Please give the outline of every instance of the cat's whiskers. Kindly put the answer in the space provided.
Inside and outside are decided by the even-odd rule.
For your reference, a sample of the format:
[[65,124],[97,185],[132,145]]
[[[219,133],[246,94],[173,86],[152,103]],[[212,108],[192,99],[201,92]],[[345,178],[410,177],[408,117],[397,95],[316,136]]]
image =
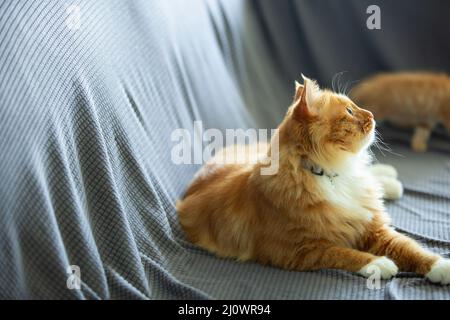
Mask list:
[[[344,94],[345,90],[343,92],[342,87],[342,81],[341,83],[342,75],[345,73],[349,71],[342,71],[335,74],[332,79],[332,90],[340,94]],[[336,86],[337,84],[337,88]]]
[[[393,151],[391,147],[385,142],[382,140],[381,135],[380,135],[378,130],[375,129],[375,138],[373,144],[380,152],[383,156],[386,156],[383,151],[385,151],[393,155],[401,157],[405,157],[404,156]],[[369,151],[373,154],[374,154],[372,150]]]
[[[345,95],[349,96],[351,92],[354,87],[353,84],[354,84],[360,81],[361,80],[355,80],[353,81],[348,81],[345,88],[344,93],[345,91]],[[349,89],[351,90],[348,90]]]

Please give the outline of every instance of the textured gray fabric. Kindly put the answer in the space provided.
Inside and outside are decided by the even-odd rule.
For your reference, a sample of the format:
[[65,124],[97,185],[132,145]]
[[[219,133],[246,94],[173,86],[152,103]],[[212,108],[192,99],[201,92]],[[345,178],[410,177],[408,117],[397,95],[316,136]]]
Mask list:
[[[259,298],[290,299],[306,298],[341,299],[450,298],[449,288],[435,286],[412,274],[401,274],[392,281],[382,283],[382,290],[367,290],[364,278],[342,271],[290,272],[250,263],[244,264],[217,258],[189,244],[184,238],[177,221],[174,205],[197,169],[198,165],[175,165],[170,160],[171,134],[175,128],[192,128],[194,120],[202,119],[206,127],[223,128],[274,127],[283,114],[292,94],[292,81],[301,71],[327,82],[333,73],[343,70],[339,62],[327,67],[328,54],[322,53],[316,59],[318,42],[308,29],[297,23],[311,23],[313,17],[319,18],[315,2],[285,2],[272,12],[273,24],[293,5],[300,15],[284,20],[287,25],[270,25],[266,19],[273,2],[196,0],[144,1],[100,0],[48,1],[2,0],[0,8],[0,298],[146,299]],[[389,205],[396,226],[415,237],[433,250],[448,255],[450,251],[450,166],[448,137],[436,136],[431,154],[418,156],[399,146],[402,157],[392,155],[378,160],[397,164],[406,186],[405,198]],[[66,269],[70,264],[81,267],[82,290],[68,290]],[[67,8],[71,3],[80,7],[80,29],[69,28]],[[283,43],[273,42],[289,32],[289,23],[295,23],[295,31],[304,31],[297,42],[287,37]],[[386,133],[400,145],[405,145],[406,131]],[[315,48],[306,56],[297,55],[296,45],[302,49]],[[325,16],[333,13],[333,1],[322,2],[331,10]],[[397,68],[400,54],[389,60]],[[312,63],[326,73],[306,66]],[[349,60],[358,64],[365,61]]]

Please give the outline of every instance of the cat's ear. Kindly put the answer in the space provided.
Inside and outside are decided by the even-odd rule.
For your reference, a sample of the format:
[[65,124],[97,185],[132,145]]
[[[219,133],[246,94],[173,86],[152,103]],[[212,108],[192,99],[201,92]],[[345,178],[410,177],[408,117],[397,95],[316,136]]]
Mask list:
[[293,114],[296,119],[300,121],[305,120],[309,118],[316,113],[313,107],[314,100],[317,99],[318,93],[321,91],[315,82],[307,78],[302,75],[304,80],[304,84],[302,85],[296,82],[296,90],[294,98],[294,110]]
[[295,81],[295,94],[293,102],[296,102],[300,97],[304,88],[304,86],[299,83],[300,82]]
[[306,82],[305,85],[300,85],[297,81],[296,83],[296,90],[294,98],[294,103],[293,116],[296,120],[301,121],[305,120],[309,118],[310,114],[308,106],[306,102],[306,92],[307,86]]
[[301,74],[301,75],[303,79],[305,88],[307,88],[306,93],[306,101],[308,105],[309,106],[313,106],[315,102],[319,99],[322,93],[316,81],[312,80]]

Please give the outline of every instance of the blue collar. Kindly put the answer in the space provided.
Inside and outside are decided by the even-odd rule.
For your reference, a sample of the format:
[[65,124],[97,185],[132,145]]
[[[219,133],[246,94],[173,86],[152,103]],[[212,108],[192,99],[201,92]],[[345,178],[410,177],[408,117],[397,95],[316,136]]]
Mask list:
[[302,164],[303,168],[307,169],[313,174],[317,176],[326,176],[333,184],[333,179],[339,176],[337,173],[333,172],[329,172],[325,171],[322,167],[319,166],[308,159],[302,159]]

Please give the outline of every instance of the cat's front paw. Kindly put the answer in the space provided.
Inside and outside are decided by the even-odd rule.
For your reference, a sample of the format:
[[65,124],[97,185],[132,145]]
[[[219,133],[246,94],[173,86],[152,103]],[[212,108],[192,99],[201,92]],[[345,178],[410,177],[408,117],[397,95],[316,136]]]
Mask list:
[[386,257],[381,257],[374,260],[366,265],[357,272],[367,278],[373,275],[379,274],[382,279],[389,279],[395,276],[398,272],[398,268],[393,261]]
[[438,283],[446,285],[446,284],[450,284],[450,259],[446,259],[440,258],[432,267],[430,271],[426,274],[426,278],[430,280],[430,281],[434,283]]

